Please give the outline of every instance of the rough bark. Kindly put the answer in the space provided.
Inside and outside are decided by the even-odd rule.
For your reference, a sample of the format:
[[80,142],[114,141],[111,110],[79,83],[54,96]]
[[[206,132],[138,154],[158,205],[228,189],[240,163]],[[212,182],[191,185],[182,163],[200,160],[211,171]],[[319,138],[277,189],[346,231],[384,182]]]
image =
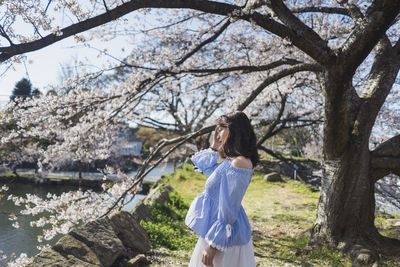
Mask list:
[[386,141],[378,146],[375,150],[371,152],[371,158],[372,178],[375,182],[384,177],[392,173],[396,175],[400,176],[400,135],[397,135]]
[[398,144],[399,138],[395,137],[379,146],[373,153],[369,149],[369,138],[378,113],[391,89],[399,70],[399,60],[394,48],[389,45],[384,37],[376,49],[375,61],[363,96],[359,97],[347,77],[347,69],[344,63],[340,67],[328,69],[324,75],[325,102],[324,149],[324,173],[321,188],[321,195],[318,208],[317,219],[312,232],[312,243],[328,243],[350,254],[354,266],[370,266],[379,260],[379,255],[400,255],[400,241],[385,237],[380,234],[374,224],[375,216],[375,182],[390,173],[395,173],[399,170],[398,166],[400,153]]
[[331,160],[324,161],[324,170],[321,188],[321,193],[316,222],[313,229],[312,243],[323,243],[327,242],[331,245],[349,253],[355,266],[364,264],[370,265],[379,260],[379,254],[394,255],[400,253],[400,241],[389,239],[380,235],[374,224],[375,216],[375,203],[374,186],[375,182],[372,178],[370,163],[370,153],[368,147],[368,139],[363,141],[359,140],[351,140],[350,145],[339,159]]

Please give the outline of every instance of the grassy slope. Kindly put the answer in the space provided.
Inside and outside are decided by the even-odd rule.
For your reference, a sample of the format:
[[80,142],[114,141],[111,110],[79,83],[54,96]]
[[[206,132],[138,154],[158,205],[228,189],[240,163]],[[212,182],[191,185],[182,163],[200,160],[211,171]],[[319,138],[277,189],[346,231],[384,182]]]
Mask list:
[[[252,225],[253,237],[257,266],[351,266],[350,261],[340,253],[324,247],[320,247],[312,249],[307,246],[309,239],[307,232],[314,223],[319,193],[312,192],[304,185],[297,181],[289,180],[279,183],[268,183],[263,180],[263,174],[256,172],[244,198],[243,204]],[[195,196],[203,190],[206,177],[194,170],[192,165],[186,164],[172,175],[166,177],[162,180],[171,185],[176,191],[167,207],[160,212],[160,206],[153,211],[157,219],[153,222],[143,223],[156,247],[153,266],[187,266],[193,248],[197,239],[184,225],[183,220],[188,206]],[[383,230],[385,234],[392,236],[400,236],[390,226],[390,220],[383,216],[378,216],[377,223]],[[399,261],[392,259],[384,262],[383,266],[399,266],[394,263]]]

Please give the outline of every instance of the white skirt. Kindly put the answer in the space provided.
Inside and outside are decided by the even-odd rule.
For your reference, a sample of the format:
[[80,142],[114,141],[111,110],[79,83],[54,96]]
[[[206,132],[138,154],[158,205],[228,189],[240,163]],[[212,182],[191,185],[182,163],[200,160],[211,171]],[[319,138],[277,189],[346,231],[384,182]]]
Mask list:
[[[214,257],[213,262],[213,267],[254,267],[256,266],[253,248],[252,238],[246,245],[238,246],[234,246],[224,251],[218,251]],[[190,260],[189,267],[208,267],[202,263],[202,254],[204,250],[209,246],[207,242],[203,237],[199,237],[193,252]]]

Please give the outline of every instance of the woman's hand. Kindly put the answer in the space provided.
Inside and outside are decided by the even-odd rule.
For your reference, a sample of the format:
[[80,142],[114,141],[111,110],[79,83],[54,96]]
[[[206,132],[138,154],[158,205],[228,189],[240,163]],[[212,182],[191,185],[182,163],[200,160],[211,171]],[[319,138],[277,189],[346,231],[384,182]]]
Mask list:
[[209,246],[203,251],[202,256],[202,263],[207,266],[213,266],[213,260],[215,255],[218,250],[215,248]]
[[213,143],[211,144],[211,148],[215,150],[219,150],[218,149],[220,146],[219,135],[218,137],[219,133],[219,126],[216,126],[215,129],[213,137]]

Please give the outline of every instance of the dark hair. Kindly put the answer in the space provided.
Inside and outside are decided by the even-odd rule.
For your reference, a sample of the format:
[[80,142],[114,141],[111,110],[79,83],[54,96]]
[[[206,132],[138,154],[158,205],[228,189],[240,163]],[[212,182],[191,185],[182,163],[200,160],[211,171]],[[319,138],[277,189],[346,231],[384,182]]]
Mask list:
[[242,156],[250,158],[254,168],[259,161],[259,156],[257,150],[257,140],[252,126],[249,119],[245,113],[241,111],[236,111],[220,116],[216,121],[217,126],[228,127],[229,131],[229,135],[225,142],[220,145],[219,149],[219,153],[222,158],[238,156]]

